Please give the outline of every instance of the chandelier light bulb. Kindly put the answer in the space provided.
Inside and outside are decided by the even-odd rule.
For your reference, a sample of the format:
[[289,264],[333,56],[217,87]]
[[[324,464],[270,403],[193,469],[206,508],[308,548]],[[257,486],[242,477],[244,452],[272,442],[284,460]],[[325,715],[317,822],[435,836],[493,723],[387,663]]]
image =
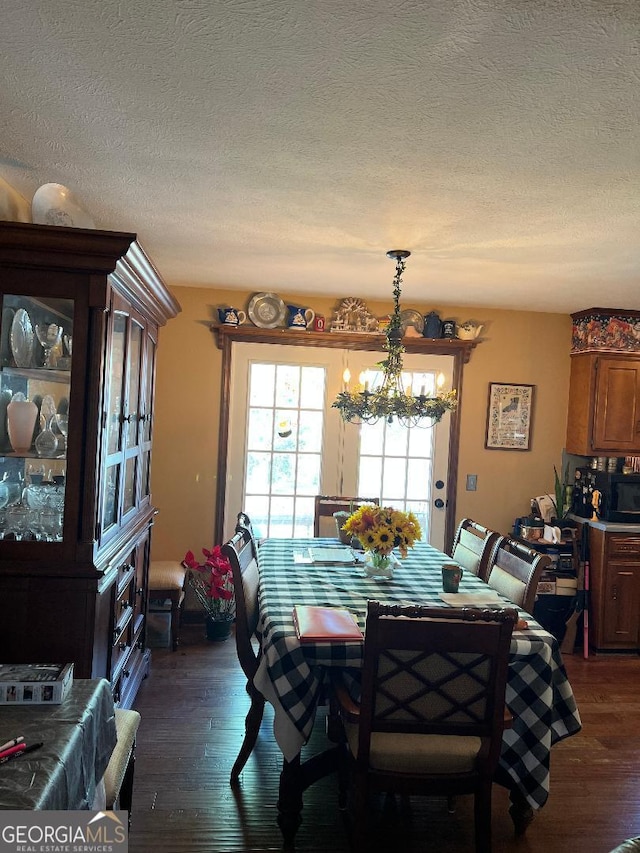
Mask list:
[[346,367],[343,373],[343,380],[345,388],[349,389],[348,388],[351,377],[351,373],[348,367]]
[[437,388],[440,390],[444,387],[446,379],[444,375],[441,371],[437,376],[436,381]]

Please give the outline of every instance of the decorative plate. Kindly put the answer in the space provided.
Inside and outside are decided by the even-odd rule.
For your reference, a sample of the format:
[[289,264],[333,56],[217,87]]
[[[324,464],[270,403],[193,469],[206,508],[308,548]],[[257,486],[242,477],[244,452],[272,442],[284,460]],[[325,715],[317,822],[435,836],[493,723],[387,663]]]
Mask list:
[[84,228],[95,228],[94,220],[82,207],[77,199],[71,191],[63,185],[55,183],[47,183],[37,189],[32,201],[32,222],[38,224]]
[[282,299],[273,293],[265,292],[267,293],[259,293],[253,296],[248,306],[247,312],[250,319],[256,327],[268,329],[286,326],[287,316],[287,308]]
[[2,314],[2,327],[0,333],[0,363],[3,365],[9,365],[11,362],[10,335],[15,311],[8,307],[3,309]]
[[424,325],[424,318],[418,311],[411,309],[406,309],[401,311],[400,315],[403,333],[405,332],[409,326],[413,326],[420,335],[423,335]]
[[10,338],[10,342],[11,350],[16,366],[23,368],[30,367],[32,363],[34,340],[34,336],[32,324],[29,315],[25,309],[20,308],[16,311],[11,325]]

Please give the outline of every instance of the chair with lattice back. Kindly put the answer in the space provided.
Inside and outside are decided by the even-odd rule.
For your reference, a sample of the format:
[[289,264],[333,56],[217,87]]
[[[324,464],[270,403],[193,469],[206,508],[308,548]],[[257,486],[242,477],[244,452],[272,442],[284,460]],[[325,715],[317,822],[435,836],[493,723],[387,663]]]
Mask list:
[[458,527],[453,542],[451,554],[452,559],[466,570],[487,581],[490,555],[501,534],[485,527],[469,518],[463,518]]
[[247,679],[246,689],[251,702],[245,721],[245,735],[237,758],[231,772],[230,781],[232,785],[238,785],[240,773],[255,745],[263,716],[265,700],[263,696],[253,683],[261,658],[261,640],[258,630],[258,587],[259,575],[255,542],[248,528],[244,527],[237,531],[231,539],[222,546],[221,551],[229,560],[233,575],[236,611],[235,632],[236,649],[239,662]]
[[333,514],[340,511],[352,512],[364,504],[380,505],[380,498],[372,498],[322,495],[316,495],[314,505],[314,537],[323,537],[336,538],[337,531],[336,524]]
[[366,625],[360,702],[355,704],[342,681],[334,679],[335,699],[346,737],[341,776],[341,801],[346,800],[346,782],[350,774],[355,789],[353,823],[356,853],[371,849],[367,837],[372,827],[368,795],[377,792],[441,795],[474,794],[476,853],[490,852],[492,780],[500,757],[503,729],[511,723],[505,711],[505,694],[511,634],[517,619],[516,609],[486,610],[472,608],[446,609],[436,607],[387,605],[369,600]]

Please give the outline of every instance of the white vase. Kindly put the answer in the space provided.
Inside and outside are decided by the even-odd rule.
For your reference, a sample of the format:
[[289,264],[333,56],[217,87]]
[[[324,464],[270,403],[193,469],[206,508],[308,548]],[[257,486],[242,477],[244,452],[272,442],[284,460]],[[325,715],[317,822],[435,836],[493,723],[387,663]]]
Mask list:
[[25,400],[14,400],[7,405],[7,427],[9,439],[14,452],[21,454],[28,454],[31,448],[34,429],[38,412],[38,408],[34,402]]

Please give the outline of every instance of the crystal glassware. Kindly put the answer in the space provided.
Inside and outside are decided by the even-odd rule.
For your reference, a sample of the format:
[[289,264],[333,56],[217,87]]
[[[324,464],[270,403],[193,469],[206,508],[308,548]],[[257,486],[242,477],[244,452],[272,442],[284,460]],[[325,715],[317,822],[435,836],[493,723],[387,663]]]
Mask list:
[[38,340],[45,351],[44,368],[56,368],[54,353],[54,348],[58,347],[61,341],[63,329],[61,325],[53,324],[36,324],[36,333]]

